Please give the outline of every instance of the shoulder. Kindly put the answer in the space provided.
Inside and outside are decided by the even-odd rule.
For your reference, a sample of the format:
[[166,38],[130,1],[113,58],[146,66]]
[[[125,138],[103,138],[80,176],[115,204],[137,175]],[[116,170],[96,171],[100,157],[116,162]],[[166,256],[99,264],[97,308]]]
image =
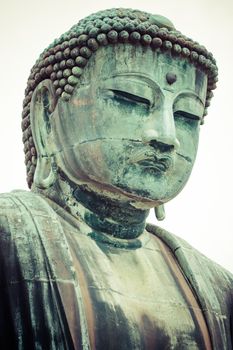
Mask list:
[[[233,275],[228,271],[224,268],[212,260],[207,257],[199,251],[193,247],[186,241],[178,236],[159,227],[148,223],[147,227],[147,231],[151,233],[161,239],[165,244],[169,246],[169,247],[178,258],[178,260],[182,260],[182,265],[187,265],[186,267],[187,269],[190,264],[194,270],[201,268],[203,272],[204,270],[210,269],[214,272],[218,274],[222,274],[225,278],[231,280],[233,283]],[[185,261],[185,256],[188,261]]]
[[15,224],[16,225],[19,220],[20,211],[21,203],[16,200],[13,192],[11,193],[4,193],[0,194],[0,239],[4,238],[3,237],[3,234],[9,233],[12,229],[12,225]]
[[159,227],[149,224],[147,227],[147,231],[161,239],[171,250],[178,262],[183,273],[190,284],[195,295],[201,306],[208,323],[212,338],[217,348],[224,348],[221,339],[225,339],[224,342],[231,344],[230,325],[232,317],[233,303],[233,275],[228,271],[204,255],[181,238]]
[[[28,208],[29,204],[30,203],[34,203],[34,205],[36,205],[37,199],[38,196],[34,193],[27,191],[20,190],[16,190],[8,193],[4,193],[0,194],[0,221],[1,225],[0,227],[0,231],[3,226],[9,226],[10,223],[17,223],[17,219],[21,216],[25,208]],[[18,223],[20,222],[19,220]]]
[[45,211],[49,211],[50,207],[45,199],[40,195],[36,193],[30,191],[20,190],[16,190],[14,191],[0,194],[0,222],[2,216],[9,216],[9,219],[13,219],[16,216],[23,212],[25,215],[25,211],[32,214],[35,212],[39,214],[41,210],[45,212]]
[[9,283],[23,279],[28,280],[32,280],[37,276],[36,278],[47,278],[46,265],[48,262],[44,257],[56,258],[56,253],[58,250],[60,256],[60,247],[53,242],[62,242],[63,232],[60,228],[59,223],[53,210],[42,196],[32,192],[22,191],[13,191],[15,192],[0,194],[0,283]]
[[[35,230],[36,232],[37,221],[39,220],[40,221],[47,216],[49,218],[52,210],[44,198],[37,194],[32,192],[18,190],[7,193],[0,194],[0,241],[5,243],[16,239],[21,239],[25,240],[27,236],[28,237],[32,235]],[[36,218],[40,218],[38,220]]]
[[159,227],[150,224],[146,226],[148,231],[162,240],[171,249],[177,260],[184,274],[198,294],[204,296],[213,305],[213,300],[215,305],[221,305],[223,300],[229,303],[233,306],[233,276],[231,273],[221,266],[207,257],[181,238]]
[[25,199],[32,200],[37,196],[35,193],[29,191],[21,190],[15,190],[15,191],[4,193],[0,193],[0,209],[4,211],[11,210],[16,210],[21,206],[20,203],[22,200],[22,204],[25,200]]
[[[0,285],[7,283],[12,280],[19,280],[18,271],[22,254],[26,259],[26,255],[29,256],[28,251],[32,246],[29,241],[31,234],[33,231],[32,219],[30,219],[30,213],[26,210],[24,197],[26,196],[32,199],[34,195],[29,192],[23,191],[17,191],[13,192],[0,194],[0,274],[1,278]],[[31,229],[28,229],[29,225]]]

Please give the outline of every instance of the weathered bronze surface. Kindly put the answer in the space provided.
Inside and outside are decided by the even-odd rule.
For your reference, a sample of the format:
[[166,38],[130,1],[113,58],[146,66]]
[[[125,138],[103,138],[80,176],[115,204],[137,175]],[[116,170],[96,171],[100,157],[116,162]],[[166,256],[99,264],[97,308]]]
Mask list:
[[29,187],[32,191],[16,191],[0,196],[0,265],[1,281],[0,348],[7,349],[232,349],[232,275],[174,235],[156,226],[146,225],[146,218],[150,209],[155,208],[157,219],[164,219],[164,203],[175,197],[182,189],[190,176],[196,155],[200,127],[217,81],[217,68],[213,56],[202,46],[177,31],[169,20],[161,16],[125,9],[111,9],[89,16],[70,29],[44,51],[32,69],[25,93],[22,127]]

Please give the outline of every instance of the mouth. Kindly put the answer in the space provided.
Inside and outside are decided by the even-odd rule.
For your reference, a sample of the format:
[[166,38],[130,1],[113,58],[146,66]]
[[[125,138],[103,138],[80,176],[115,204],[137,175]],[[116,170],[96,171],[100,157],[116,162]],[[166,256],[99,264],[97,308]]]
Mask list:
[[149,169],[157,173],[164,173],[168,171],[172,166],[173,164],[173,159],[172,161],[171,157],[163,157],[159,158],[155,156],[152,158],[145,158],[142,160],[138,162],[138,164],[143,166],[144,168]]
[[172,168],[174,164],[174,159],[172,155],[168,154],[159,154],[153,150],[152,149],[148,149],[140,148],[139,150],[133,153],[129,160],[129,163],[134,164],[140,165],[145,171],[149,171],[158,175],[164,174],[166,172]]

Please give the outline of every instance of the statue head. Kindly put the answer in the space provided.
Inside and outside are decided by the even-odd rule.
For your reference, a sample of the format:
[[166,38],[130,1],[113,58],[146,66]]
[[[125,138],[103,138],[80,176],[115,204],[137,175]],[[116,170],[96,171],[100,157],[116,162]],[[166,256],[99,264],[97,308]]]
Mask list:
[[171,22],[162,16],[152,15],[137,10],[121,9],[113,9],[96,13],[82,20],[59,38],[43,52],[31,71],[25,97],[22,123],[29,188],[34,181],[36,186],[45,188],[51,185],[59,172],[76,185],[86,185],[96,192],[104,192],[137,202],[143,202],[152,207],[170,200],[183,188],[191,172],[197,151],[199,131],[217,81],[217,70],[214,58],[205,48],[177,31]]

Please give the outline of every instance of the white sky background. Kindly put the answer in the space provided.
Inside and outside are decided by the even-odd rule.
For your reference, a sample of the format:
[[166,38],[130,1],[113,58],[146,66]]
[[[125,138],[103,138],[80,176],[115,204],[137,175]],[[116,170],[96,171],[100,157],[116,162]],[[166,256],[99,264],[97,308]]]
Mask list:
[[[181,194],[166,205],[166,212],[167,218],[159,225],[182,237],[203,253],[233,272],[232,235],[233,231],[232,210],[233,188],[232,180],[233,176],[232,158],[233,144],[232,88],[233,84],[233,26],[232,22],[233,14],[233,0],[142,0],[124,1],[110,0],[106,1],[74,0],[42,0],[38,1],[28,0],[1,0],[0,9],[0,61],[1,73],[0,96],[1,109],[0,122],[0,150],[1,158],[0,181],[0,192],[6,192],[15,189],[27,189],[24,164],[23,147],[21,140],[21,114],[23,97],[29,72],[39,55],[54,39],[67,30],[80,19],[101,9],[116,7],[128,7],[141,9],[152,13],[164,15],[172,20],[178,30],[204,45],[212,52],[217,60],[219,68],[219,83],[208,114],[205,125],[201,127],[199,151],[191,178]],[[153,215],[148,219],[155,222]]]

